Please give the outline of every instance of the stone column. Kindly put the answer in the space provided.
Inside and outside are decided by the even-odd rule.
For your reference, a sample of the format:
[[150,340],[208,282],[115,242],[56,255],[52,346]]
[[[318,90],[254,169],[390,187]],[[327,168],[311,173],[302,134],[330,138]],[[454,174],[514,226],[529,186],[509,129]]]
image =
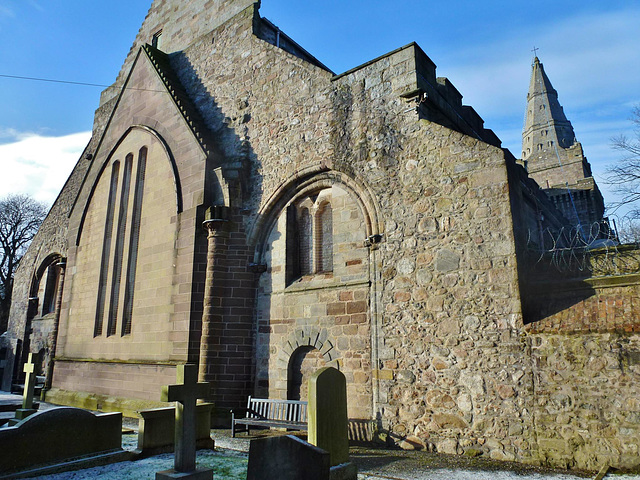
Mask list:
[[203,382],[215,382],[217,371],[214,363],[218,354],[214,347],[220,344],[219,339],[222,334],[223,327],[222,308],[222,299],[216,290],[219,284],[217,277],[219,273],[223,271],[224,261],[226,257],[228,233],[228,207],[218,207],[210,207],[206,213],[206,220],[202,223],[208,234],[207,260],[200,346],[198,379]]
[[62,258],[57,265],[59,269],[58,283],[55,304],[55,312],[53,328],[49,335],[47,342],[50,346],[49,360],[45,377],[45,384],[41,396],[43,401],[47,392],[52,387],[52,382],[55,353],[56,355],[57,340],[61,310],[66,264],[66,259]]

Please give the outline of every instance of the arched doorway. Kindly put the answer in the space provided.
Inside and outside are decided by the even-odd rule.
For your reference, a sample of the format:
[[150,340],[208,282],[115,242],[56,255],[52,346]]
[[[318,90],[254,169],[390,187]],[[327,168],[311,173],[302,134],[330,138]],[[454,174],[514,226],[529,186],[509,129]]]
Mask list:
[[290,358],[288,370],[287,395],[287,399],[307,401],[308,397],[308,381],[311,375],[320,368],[326,366],[326,362],[323,356],[318,349],[310,346],[303,346],[295,350],[292,354]]

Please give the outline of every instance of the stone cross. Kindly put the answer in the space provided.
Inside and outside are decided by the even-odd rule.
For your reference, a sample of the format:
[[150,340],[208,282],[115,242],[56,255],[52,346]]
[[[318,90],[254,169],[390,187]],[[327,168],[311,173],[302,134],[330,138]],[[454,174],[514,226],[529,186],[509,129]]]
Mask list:
[[35,370],[34,354],[29,352],[28,356],[28,360],[25,364],[23,370],[26,374],[25,379],[25,383],[23,395],[23,400],[22,409],[33,409],[33,403],[35,383],[36,379]]
[[25,363],[23,370],[26,374],[24,387],[22,408],[16,410],[14,419],[10,421],[10,425],[14,425],[37,411],[33,407],[34,390],[36,378],[35,371],[35,364],[37,360],[37,354],[29,353],[27,363]]
[[196,468],[196,401],[208,396],[210,387],[209,383],[197,382],[198,369],[195,364],[177,365],[177,385],[162,386],[161,401],[176,402],[175,417],[175,458],[174,467],[177,472],[194,472]]

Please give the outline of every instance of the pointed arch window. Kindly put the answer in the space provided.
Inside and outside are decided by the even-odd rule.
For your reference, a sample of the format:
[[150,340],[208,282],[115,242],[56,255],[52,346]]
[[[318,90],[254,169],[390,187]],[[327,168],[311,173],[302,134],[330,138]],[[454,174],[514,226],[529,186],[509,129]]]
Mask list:
[[96,315],[94,330],[94,337],[102,335],[108,271],[108,267],[110,260],[111,245],[113,225],[113,219],[118,181],[120,162],[116,161],[112,164],[111,173],[110,187],[108,196],[103,245],[97,296]]
[[132,223],[129,243],[129,255],[127,263],[127,268],[124,303],[122,327],[122,336],[131,334],[134,289],[136,273],[140,229],[145,176],[146,170],[147,148],[143,147],[139,153],[136,183],[135,188],[132,218],[130,223]]

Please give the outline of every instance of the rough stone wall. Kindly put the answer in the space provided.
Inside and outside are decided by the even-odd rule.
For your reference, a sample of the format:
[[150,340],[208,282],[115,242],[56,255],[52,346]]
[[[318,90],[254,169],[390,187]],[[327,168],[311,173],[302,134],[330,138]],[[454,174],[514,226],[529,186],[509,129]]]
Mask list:
[[[129,72],[140,47],[146,44],[151,44],[155,33],[162,31],[161,43],[159,47],[165,52],[169,53],[179,51],[185,48],[195,39],[209,32],[239,12],[253,4],[255,0],[192,0],[187,3],[177,0],[156,0],[152,4],[116,80],[115,85],[121,85]],[[102,95],[101,104],[105,103],[118,94],[118,88],[111,88],[104,91]]]
[[[640,337],[640,285],[638,273],[620,275],[594,276],[586,279],[561,281],[548,279],[531,285],[529,295],[536,297],[535,306],[529,310],[537,314],[526,327],[534,380],[531,406],[534,417],[538,462],[549,465],[594,470],[605,464],[623,468],[637,468],[640,463]],[[621,249],[610,263],[631,266],[630,260],[636,258],[636,265],[631,271],[637,271],[637,250]],[[605,266],[602,262],[605,252],[593,252],[592,266]],[[594,268],[594,274],[603,273]]]
[[529,366],[519,337],[521,321],[505,162],[501,152],[469,138],[425,122],[415,126],[416,137],[428,136],[430,145],[403,143],[403,163],[387,191],[405,193],[401,202],[390,199],[380,203],[393,214],[387,221],[387,242],[381,246],[383,329],[384,344],[380,354],[383,367],[379,372],[383,425],[405,445],[426,446],[447,453],[458,453],[471,448],[486,450],[493,458],[522,459],[530,455],[531,418],[526,410],[530,376]]
[[274,398],[288,398],[291,394],[289,382],[294,372],[289,370],[294,357],[299,355],[301,349],[314,348],[327,364],[338,366],[347,378],[350,417],[360,419],[372,419],[371,354],[371,333],[369,309],[369,252],[364,243],[366,232],[364,217],[352,195],[337,185],[319,191],[318,201],[330,201],[333,215],[332,271],[305,275],[288,284],[286,277],[288,258],[287,246],[291,232],[287,225],[287,209],[282,210],[268,238],[264,260],[266,271],[260,277],[256,318],[258,332],[256,342],[256,395]]
[[251,32],[252,12],[246,11],[171,60],[210,125],[225,124],[218,132],[227,158],[237,155],[245,139],[252,168],[252,189],[245,203],[251,212],[247,217],[249,226],[287,178],[297,179],[306,170],[329,168],[367,185],[381,212],[385,238],[372,260],[374,293],[369,298],[373,346],[374,401],[381,412],[381,427],[398,441],[437,447],[439,451],[454,453],[473,447],[483,449],[496,458],[522,459],[530,455],[531,417],[526,408],[532,382],[525,346],[520,342],[521,322],[505,154],[500,150],[431,122],[417,120],[400,95],[416,87],[416,52],[411,46],[332,81],[327,73],[254,37]]
[[535,434],[538,458],[541,464],[598,471],[605,463],[620,468],[637,468],[640,462],[640,335],[614,332],[602,333],[574,333],[569,326],[558,333],[534,333],[529,336],[534,374],[532,413],[535,419]]

